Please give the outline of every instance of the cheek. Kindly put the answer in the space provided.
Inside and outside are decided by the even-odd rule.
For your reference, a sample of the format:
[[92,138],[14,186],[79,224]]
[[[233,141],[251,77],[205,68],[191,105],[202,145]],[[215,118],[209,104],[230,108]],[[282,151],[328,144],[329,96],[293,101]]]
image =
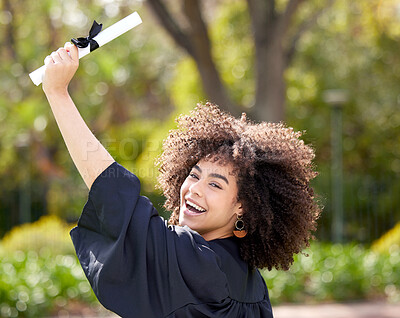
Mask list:
[[187,181],[185,180],[181,186],[180,190],[181,194],[187,186]]
[[186,180],[185,180],[180,189],[180,200],[182,201],[183,198],[185,193],[186,193],[188,188],[188,184]]

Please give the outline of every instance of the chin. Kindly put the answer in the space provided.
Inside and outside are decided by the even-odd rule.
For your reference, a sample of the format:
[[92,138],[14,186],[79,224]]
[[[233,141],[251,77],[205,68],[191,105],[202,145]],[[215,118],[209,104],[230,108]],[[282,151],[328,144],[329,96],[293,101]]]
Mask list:
[[181,219],[179,219],[179,226],[187,226],[191,229],[198,232],[196,224],[192,222],[188,222],[188,220],[186,220],[183,218]]
[[182,226],[187,226],[191,228],[192,230],[193,228],[193,224],[189,224],[191,223],[186,221],[188,220],[186,220],[183,218],[184,219],[179,219],[179,225]]

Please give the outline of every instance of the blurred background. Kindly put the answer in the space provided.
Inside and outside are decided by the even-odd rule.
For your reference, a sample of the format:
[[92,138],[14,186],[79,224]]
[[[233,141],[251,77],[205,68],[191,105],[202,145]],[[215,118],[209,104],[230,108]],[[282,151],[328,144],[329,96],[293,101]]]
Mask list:
[[180,114],[187,113],[199,102],[212,101],[236,116],[244,112],[255,121],[283,121],[296,130],[305,131],[304,140],[316,149],[315,161],[319,175],[313,183],[319,201],[324,207],[314,243],[299,256],[289,272],[263,271],[273,304],[292,302],[302,303],[381,300],[400,303],[400,69],[400,1],[396,0],[307,0],[199,0],[131,0],[0,0],[0,13],[0,313],[0,317],[42,317],[46,315],[102,314],[76,259],[68,232],[76,222],[87,197],[87,189],[74,167],[58,130],[43,92],[30,81],[28,74],[43,64],[44,58],[73,37],[86,36],[94,19],[105,28],[136,10],[144,23],[82,59],[79,70],[70,86],[70,93],[89,126],[118,162],[139,176],[143,185],[143,194],[151,198],[161,214],[168,217],[162,207],[162,194],[155,189],[157,170],[153,162],[160,153],[162,140],[175,125],[174,119]]

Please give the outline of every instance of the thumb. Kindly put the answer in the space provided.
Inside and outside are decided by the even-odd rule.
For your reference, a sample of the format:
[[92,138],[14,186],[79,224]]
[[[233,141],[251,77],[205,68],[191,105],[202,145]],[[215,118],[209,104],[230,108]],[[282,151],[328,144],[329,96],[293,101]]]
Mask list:
[[79,59],[79,55],[78,48],[73,44],[69,42],[66,42],[64,46],[64,47],[68,53],[69,51],[72,60],[76,60],[75,61]]

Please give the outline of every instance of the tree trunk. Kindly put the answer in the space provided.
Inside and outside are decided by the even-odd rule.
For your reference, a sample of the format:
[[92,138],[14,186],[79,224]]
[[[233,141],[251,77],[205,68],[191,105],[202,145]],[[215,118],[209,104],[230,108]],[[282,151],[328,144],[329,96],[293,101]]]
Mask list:
[[209,98],[211,102],[216,104],[235,115],[239,115],[240,113],[237,107],[230,99],[226,89],[222,82],[212,56],[212,51],[207,28],[201,14],[201,9],[197,0],[184,0],[184,12],[189,21],[191,21],[191,27],[188,31],[188,35],[191,40],[193,51],[191,54],[197,66],[205,94]]
[[219,74],[214,65],[206,56],[198,56],[196,59],[196,64],[198,69],[205,94],[209,98],[211,102],[216,104],[227,111],[228,111],[234,115],[238,116],[240,113],[237,106],[231,101],[224,86],[221,81]]
[[[253,31],[255,50],[256,89],[253,108],[249,113],[250,117],[257,121],[279,122],[285,119],[285,111],[286,89],[284,78],[284,73],[295,53],[296,44],[304,32],[313,25],[323,10],[318,10],[299,26],[291,31],[295,35],[288,40],[288,30],[292,23],[292,18],[304,0],[288,0],[285,9],[280,13],[276,8],[276,0],[247,0]],[[231,100],[227,90],[222,81],[212,56],[212,45],[208,36],[207,27],[203,19],[199,0],[182,0],[183,9],[190,26],[186,32],[172,16],[170,12],[162,0],[146,0],[167,31],[179,46],[185,49],[194,60],[199,72],[205,93],[210,100],[236,116],[240,114],[240,107]],[[335,0],[327,0],[328,8]],[[283,42],[289,43],[289,47],[283,48]]]
[[285,89],[284,72],[286,65],[284,58],[285,55],[282,48],[281,39],[277,32],[271,32],[272,36],[270,40],[260,45],[256,51],[256,83],[255,102],[251,115],[254,120],[261,121],[279,122],[283,120],[285,115],[285,98],[286,94]]
[[219,105],[223,109],[235,115],[240,115],[239,108],[230,98],[225,86],[222,81],[213,59],[211,45],[206,24],[203,19],[199,0],[182,0],[183,13],[190,22],[190,27],[185,30],[179,24],[177,20],[173,18],[171,12],[163,2],[159,0],[148,0],[147,2],[166,30],[178,45],[184,49],[192,57],[196,64],[200,76],[204,91],[209,100],[214,103]]

